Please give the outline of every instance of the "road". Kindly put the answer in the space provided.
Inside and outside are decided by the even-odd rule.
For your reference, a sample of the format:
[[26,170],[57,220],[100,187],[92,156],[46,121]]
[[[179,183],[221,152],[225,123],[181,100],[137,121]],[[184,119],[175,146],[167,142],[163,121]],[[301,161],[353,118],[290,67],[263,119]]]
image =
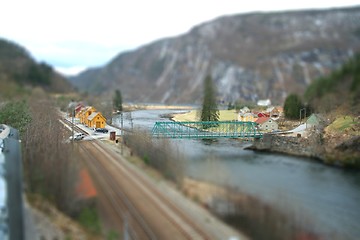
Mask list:
[[117,226],[117,230],[123,234],[124,238],[129,237],[129,239],[213,239],[189,216],[181,210],[171,201],[150,181],[145,176],[134,170],[126,160],[103,143],[95,140],[93,141],[82,141],[76,144],[88,167],[99,192],[99,203],[106,207],[107,214],[111,215],[112,222]]

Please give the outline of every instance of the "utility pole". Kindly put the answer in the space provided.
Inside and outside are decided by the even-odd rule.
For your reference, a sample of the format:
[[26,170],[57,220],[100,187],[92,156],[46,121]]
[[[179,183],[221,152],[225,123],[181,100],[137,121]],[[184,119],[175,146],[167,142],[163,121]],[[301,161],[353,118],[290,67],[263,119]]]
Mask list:
[[71,109],[72,121],[72,145],[74,142],[74,121],[75,109]]
[[306,118],[306,108],[302,108],[301,110],[300,108],[300,125],[302,122],[302,111],[304,111],[304,118]]
[[129,114],[130,116],[130,120],[131,130],[133,133],[133,123],[132,114],[130,110]]
[[122,137],[121,141],[122,139],[121,144],[121,154],[123,154],[123,150],[124,138],[124,134],[123,130],[124,132],[123,127],[123,111],[121,111],[121,137]]

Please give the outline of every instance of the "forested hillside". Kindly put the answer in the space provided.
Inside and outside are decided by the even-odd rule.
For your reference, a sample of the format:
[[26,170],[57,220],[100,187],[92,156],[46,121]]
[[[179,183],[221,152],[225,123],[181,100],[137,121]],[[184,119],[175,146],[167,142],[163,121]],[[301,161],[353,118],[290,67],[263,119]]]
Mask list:
[[340,106],[346,110],[352,112],[355,114],[360,114],[360,54],[357,54],[343,65],[342,67],[328,75],[315,80],[307,89],[305,93],[305,100],[311,104],[316,110],[324,112],[330,112]]
[[22,94],[30,87],[34,87],[39,86],[50,92],[63,92],[70,91],[72,88],[68,81],[53,70],[52,67],[45,63],[37,63],[31,56],[27,50],[15,43],[4,39],[0,39],[0,97],[5,98],[17,95]]

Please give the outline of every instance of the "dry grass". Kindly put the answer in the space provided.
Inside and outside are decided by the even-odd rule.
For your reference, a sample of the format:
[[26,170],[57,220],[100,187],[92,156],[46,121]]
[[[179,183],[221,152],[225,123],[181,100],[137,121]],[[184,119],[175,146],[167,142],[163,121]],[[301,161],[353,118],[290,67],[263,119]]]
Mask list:
[[135,131],[132,133],[126,134],[124,137],[124,143],[130,148],[132,153],[133,153],[142,159],[144,163],[152,167],[161,172],[164,177],[180,185],[181,185],[183,179],[184,169],[184,158],[175,146],[167,139],[153,139],[147,132],[141,131]]
[[[355,127],[360,124],[359,120],[353,117],[344,115],[345,116],[340,116],[335,119],[335,121],[328,126],[327,129],[328,130],[336,132],[342,132]],[[360,133],[359,131],[355,131],[356,134],[354,135],[359,135]]]
[[[33,209],[34,214],[41,215],[38,218],[37,224],[39,228],[37,234],[44,237],[46,235],[50,233],[54,235],[59,231],[68,239],[88,239],[95,240],[102,238],[91,233],[90,233],[85,229],[77,222],[65,215],[49,202],[45,199],[39,195],[35,194],[28,194],[29,201]],[[54,229],[49,228],[43,229],[45,223],[49,225],[49,221]],[[47,234],[42,232],[46,230]]]

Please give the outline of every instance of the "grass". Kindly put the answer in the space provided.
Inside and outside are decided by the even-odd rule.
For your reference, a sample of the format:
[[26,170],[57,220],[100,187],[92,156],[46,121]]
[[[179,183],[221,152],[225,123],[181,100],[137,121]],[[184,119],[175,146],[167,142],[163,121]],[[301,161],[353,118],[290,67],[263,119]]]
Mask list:
[[[186,113],[178,114],[174,115],[173,120],[178,122],[189,121],[199,121],[200,112],[198,115],[198,111],[200,110],[193,110]],[[219,112],[220,116],[219,117],[219,121],[230,121],[237,120],[237,113],[233,110],[220,110]]]
[[82,209],[80,214],[78,217],[78,222],[83,226],[89,231],[95,234],[101,234],[101,229],[99,217],[97,211],[95,207],[89,206],[91,207],[86,207]]
[[358,121],[354,118],[350,116],[339,116],[341,117],[337,117],[335,121],[331,124],[329,125],[329,129],[335,131],[341,132],[346,130],[354,126],[355,125],[360,124],[360,122]]
[[120,238],[120,237],[119,233],[113,230],[112,230],[110,231],[109,231],[106,237],[106,240],[116,240]]

